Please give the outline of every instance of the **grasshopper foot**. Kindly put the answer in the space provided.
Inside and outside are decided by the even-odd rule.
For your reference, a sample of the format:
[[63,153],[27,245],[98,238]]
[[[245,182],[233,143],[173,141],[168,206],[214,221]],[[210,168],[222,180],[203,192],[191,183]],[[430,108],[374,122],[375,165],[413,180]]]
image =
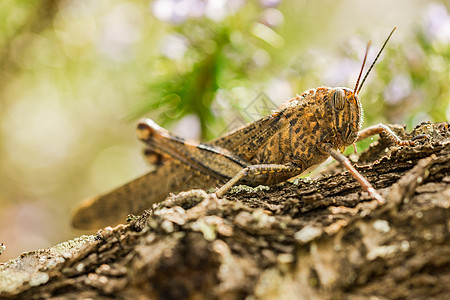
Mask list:
[[367,191],[371,197],[375,199],[380,204],[384,204],[385,202],[384,198],[383,198],[372,186],[367,188]]

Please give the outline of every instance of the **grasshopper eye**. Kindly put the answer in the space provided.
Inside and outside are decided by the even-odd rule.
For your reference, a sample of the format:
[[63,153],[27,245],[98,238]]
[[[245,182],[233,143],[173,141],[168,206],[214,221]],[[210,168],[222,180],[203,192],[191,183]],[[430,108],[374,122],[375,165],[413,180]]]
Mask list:
[[344,90],[340,89],[336,89],[333,94],[333,104],[336,110],[341,110],[344,108],[345,102],[346,99]]

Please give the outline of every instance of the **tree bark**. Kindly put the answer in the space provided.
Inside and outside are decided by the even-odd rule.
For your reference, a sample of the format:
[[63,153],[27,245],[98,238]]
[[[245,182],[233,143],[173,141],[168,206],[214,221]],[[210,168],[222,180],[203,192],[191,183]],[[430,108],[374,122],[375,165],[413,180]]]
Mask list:
[[331,164],[321,177],[314,179],[302,179],[272,187],[236,187],[222,199],[201,190],[193,190],[171,196],[128,224],[102,230],[95,236],[87,236],[50,249],[29,253],[0,266],[0,299],[38,299],[48,297],[63,299],[89,298],[104,299],[116,298],[165,299],[328,299],[364,299],[373,296],[383,299],[442,299],[450,297],[450,257],[449,220],[450,192],[450,132],[448,123],[429,124],[424,122],[407,135],[401,126],[390,126],[405,140],[425,133],[429,139],[417,140],[415,147],[395,147],[383,136],[357,157],[357,169],[370,181],[386,200],[386,204],[380,205],[363,192],[359,184],[336,164]]

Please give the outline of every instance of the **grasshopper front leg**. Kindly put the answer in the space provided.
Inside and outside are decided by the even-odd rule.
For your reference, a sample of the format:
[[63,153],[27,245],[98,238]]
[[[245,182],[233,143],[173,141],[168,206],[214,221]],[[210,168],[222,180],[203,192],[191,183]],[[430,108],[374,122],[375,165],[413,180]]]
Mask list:
[[377,134],[384,133],[388,136],[388,138],[392,140],[396,145],[401,146],[413,146],[416,144],[412,141],[405,141],[401,139],[387,126],[381,123],[374,125],[364,129],[359,132],[358,135],[357,142]]
[[[359,182],[363,189],[365,191],[373,198],[377,200],[381,204],[385,203],[385,200],[383,198],[374,188],[351,164],[347,157],[333,148],[330,144],[325,144],[323,147],[325,151],[331,155],[335,159],[345,168],[346,168],[353,177]],[[381,123],[377,124],[378,125],[371,126],[363,130],[358,133],[358,137],[356,141],[360,141],[376,134],[385,133],[391,141],[392,140],[397,146],[414,146],[415,144],[413,140],[403,140],[399,137],[387,126]],[[414,138],[415,139],[429,138],[425,134]]]
[[422,139],[429,139],[429,135],[423,134],[414,137],[410,140],[403,140],[396,134],[385,124],[380,123],[375,125],[371,126],[360,131],[358,134],[357,142],[377,134],[385,133],[390,140],[394,142],[398,146],[415,146],[415,140]]
[[344,155],[338,151],[333,148],[330,144],[325,144],[323,147],[326,152],[327,152],[336,160],[346,169],[347,169],[352,176],[359,182],[363,189],[365,191],[373,198],[377,200],[381,204],[385,203],[385,200],[383,198],[375,189],[366,178],[361,175],[351,164],[348,158]]

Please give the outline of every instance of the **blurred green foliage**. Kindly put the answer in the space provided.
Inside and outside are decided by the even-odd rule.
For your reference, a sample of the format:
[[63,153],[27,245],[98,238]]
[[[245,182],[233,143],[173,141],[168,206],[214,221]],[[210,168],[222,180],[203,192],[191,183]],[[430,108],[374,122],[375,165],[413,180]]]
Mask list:
[[[225,12],[223,19],[219,22],[206,16],[185,17],[188,19],[170,25],[168,33],[163,42],[160,56],[150,72],[156,72],[159,76],[148,85],[146,98],[131,115],[132,119],[150,112],[160,111],[160,122],[165,125],[189,114],[195,114],[200,121],[203,140],[212,139],[217,133],[215,123],[219,123],[221,127],[226,126],[214,110],[214,101],[217,97],[219,90],[226,92],[236,87],[249,85],[250,80],[260,81],[269,77],[262,72],[269,68],[270,52],[277,48],[276,43],[283,39],[269,26],[261,23],[265,7],[257,2],[249,1],[244,3],[235,13]],[[268,34],[270,38],[260,39]]]
[[450,40],[440,40],[425,31],[424,27],[418,25],[415,29],[414,33],[408,40],[390,45],[386,51],[384,60],[377,65],[375,79],[366,87],[367,94],[376,95],[371,102],[365,104],[365,114],[367,122],[372,123],[378,121],[394,123],[404,123],[410,128],[423,121],[443,121],[448,120],[449,116],[450,91],[449,87],[450,77]]

